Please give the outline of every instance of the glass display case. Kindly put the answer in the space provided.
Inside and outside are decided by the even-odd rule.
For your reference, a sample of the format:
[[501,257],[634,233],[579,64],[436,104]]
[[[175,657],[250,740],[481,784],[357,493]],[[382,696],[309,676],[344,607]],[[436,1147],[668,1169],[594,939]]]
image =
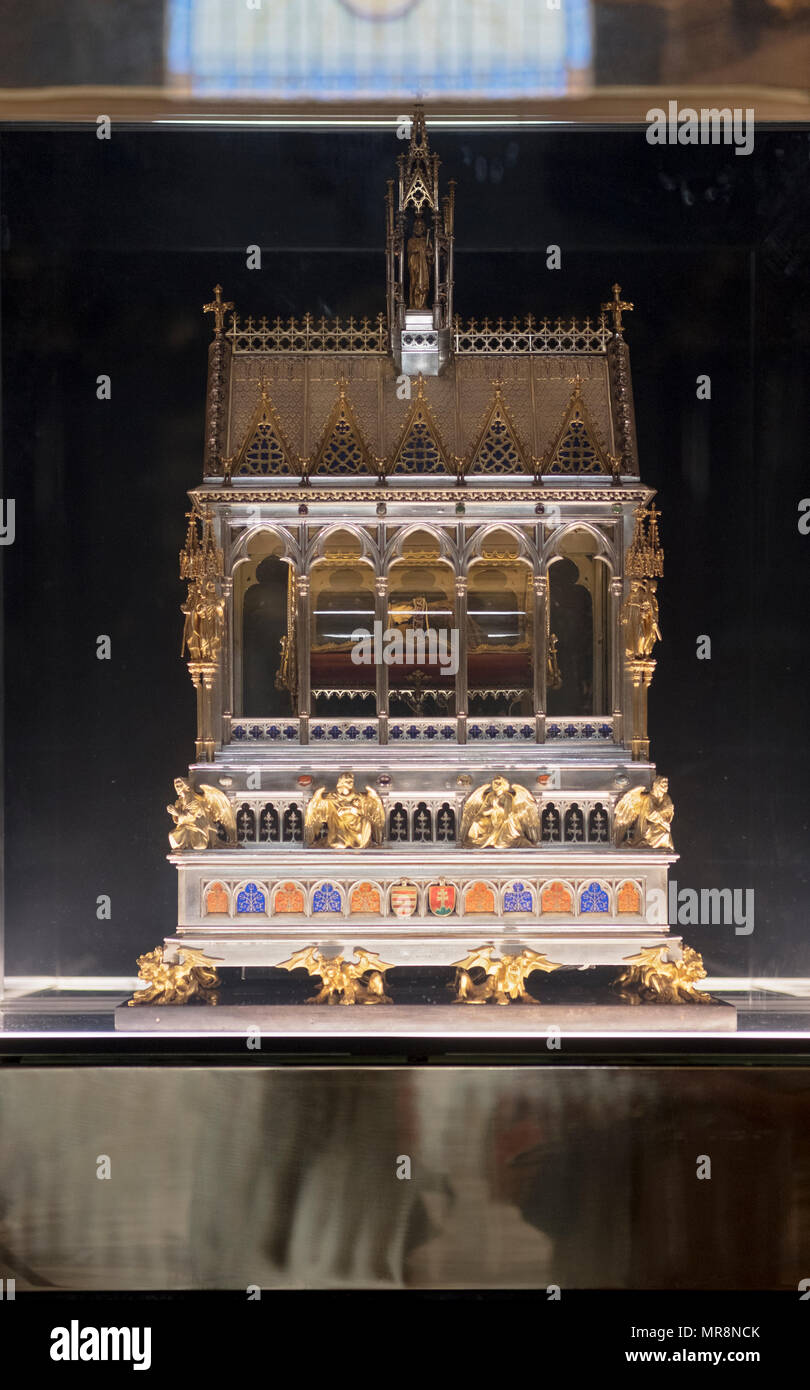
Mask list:
[[[311,13],[340,8],[333,74],[311,60],[290,71],[300,18],[278,6],[216,38],[223,11],[169,5],[171,79],[223,106],[161,107],[156,120],[112,118],[111,138],[54,123],[0,129],[3,433],[4,905],[0,1056],[3,1143],[0,1274],[29,1289],[292,1288],[537,1289],[802,1289],[807,1198],[805,1061],[810,1047],[810,953],[804,921],[807,577],[808,127],[796,118],[797,93],[761,97],[782,124],[758,123],[751,147],[647,138],[648,87],[609,98],[634,104],[622,122],[563,123],[606,62],[606,10],[637,13],[639,71],[681,72],[673,5],[566,6],[521,67],[522,6],[509,10],[503,69],[492,46],[503,6],[478,5],[465,63],[437,64],[434,96],[414,107],[393,24],[418,67],[422,21],[442,8],[316,1]],[[353,54],[353,96],[367,102],[374,46],[351,48],[359,26],[375,35],[390,102],[344,110],[332,88]],[[84,1171],[87,1134],[125,1172],[111,1219]],[[291,81],[318,109],[283,107],[241,119],[232,106],[255,82],[292,104]],[[272,71],[246,65],[252,22],[280,38]],[[740,7],[723,5],[694,31],[738,33]],[[463,6],[446,13],[458,49]],[[719,1181],[694,1189],[707,1157]]]
[[[352,1033],[541,1038],[560,1012],[573,1034],[768,1031],[776,1018],[803,1033],[806,964],[788,868],[796,823],[779,819],[780,869],[762,847],[767,788],[797,781],[796,761],[760,782],[769,719],[790,730],[802,702],[799,666],[774,690],[777,631],[764,617],[770,572],[749,583],[748,546],[780,543],[782,571],[800,563],[801,523],[792,537],[780,493],[763,497],[759,482],[777,437],[766,425],[792,375],[786,335],[801,306],[788,300],[758,190],[787,178],[807,139],[802,132],[762,135],[749,166],[710,148],[693,155],[700,207],[681,199],[679,216],[703,237],[673,263],[656,223],[632,246],[629,189],[645,177],[663,217],[676,211],[664,169],[677,152],[650,156],[630,133],[518,136],[523,170],[553,171],[567,270],[530,227],[537,194],[527,177],[501,188],[463,179],[462,135],[432,136],[422,108],[392,134],[250,136],[234,168],[234,136],[218,136],[217,166],[235,193],[218,203],[245,255],[197,249],[180,275],[181,226],[141,223],[142,250],[122,262],[117,239],[144,161],[159,160],[154,200],[179,176],[195,136],[125,131],[105,177],[111,230],[95,234],[107,312],[84,299],[68,262],[88,225],[70,201],[58,237],[35,219],[35,189],[48,151],[65,179],[92,190],[102,174],[67,134],[4,134],[6,202],[18,206],[6,255],[5,427],[19,526],[6,563],[7,670],[31,669],[6,695],[15,739],[7,748],[6,1026],[13,1030],[43,1002],[131,1031],[237,1029],[249,1007],[276,1036],[335,1030],[344,1014],[301,1012],[305,999],[397,1005],[383,1014],[358,1008]],[[246,226],[256,218],[244,181],[260,137],[299,229],[300,250],[259,249],[275,272],[257,274]],[[332,205],[356,207],[341,257],[306,252],[323,215],[310,170],[328,170],[339,141],[344,165],[332,178]],[[583,170],[612,166],[612,235],[593,260],[574,156]],[[524,246],[482,279],[455,246],[460,235],[485,267],[510,225],[526,226]],[[748,414],[729,411],[727,372],[756,387],[768,352],[770,394],[750,394]],[[688,267],[717,278],[711,305],[677,294]],[[163,321],[131,289],[146,277],[169,294]],[[176,909],[159,848],[166,809]],[[69,385],[107,361],[87,402]],[[44,362],[56,380],[47,410],[35,389]],[[170,562],[186,491],[179,585]],[[325,291],[354,314],[314,316]],[[60,807],[81,788],[82,815],[66,823]],[[30,779],[52,787],[32,818]],[[196,313],[209,328],[207,386]],[[498,134],[477,133],[482,150],[497,149]],[[136,395],[140,434],[128,425]]]

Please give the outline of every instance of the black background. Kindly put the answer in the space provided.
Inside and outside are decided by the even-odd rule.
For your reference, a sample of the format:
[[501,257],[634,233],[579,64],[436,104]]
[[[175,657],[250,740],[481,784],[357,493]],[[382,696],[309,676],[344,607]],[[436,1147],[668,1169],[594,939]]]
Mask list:
[[[165,862],[171,782],[193,756],[195,702],[180,650],[182,588],[176,575],[187,490],[201,478],[206,354],[212,323],[199,312],[219,279],[241,314],[375,314],[384,307],[383,192],[401,145],[388,134],[115,129],[108,143],[93,132],[13,131],[0,135],[4,495],[17,501],[16,543],[0,550],[5,578],[7,973],[124,974],[176,925],[176,873]],[[456,307],[461,316],[594,316],[616,279],[637,308],[628,321],[643,479],[659,490],[667,562],[660,595],[663,637],[650,702],[651,751],[675,798],[679,886],[756,889],[756,927],[750,938],[721,926],[685,929],[711,973],[810,974],[807,910],[807,571],[810,537],[798,534],[798,502],[810,493],[810,137],[806,131],[759,131],[753,155],[736,157],[731,147],[652,148],[640,130],[577,130],[438,134],[444,177],[457,177]],[[256,242],[264,251],[261,272],[245,269],[245,247]],[[712,400],[696,400],[696,376],[711,375]],[[96,637],[112,637],[113,660],[96,660]],[[96,897],[112,897],[112,921],[96,920]],[[545,247],[561,246],[562,270],[547,271]],[[96,400],[96,377],[112,377],[111,401]],[[712,660],[695,658],[700,633],[712,636]]]

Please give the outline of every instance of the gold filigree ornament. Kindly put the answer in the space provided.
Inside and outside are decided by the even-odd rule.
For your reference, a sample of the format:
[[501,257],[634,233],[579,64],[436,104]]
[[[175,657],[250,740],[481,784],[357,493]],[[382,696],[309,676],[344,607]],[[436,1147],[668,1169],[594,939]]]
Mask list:
[[713,1002],[710,995],[697,989],[697,983],[707,975],[700,954],[690,947],[684,947],[680,959],[669,959],[670,946],[645,947],[635,955],[625,958],[625,968],[612,983],[612,988],[617,991],[626,1003],[702,1004]]
[[156,1004],[183,1005],[193,998],[215,1006],[218,1000],[217,990],[221,983],[212,959],[199,950],[184,947],[178,948],[178,962],[172,963],[164,961],[164,947],[160,946],[138,958],[138,978],[145,984],[128,1002],[129,1006]]
[[[455,963],[456,977],[453,987],[457,993],[454,1003],[481,1004],[492,1002],[498,1005],[506,1005],[513,1001],[535,1004],[539,1003],[525,989],[525,981],[534,970],[549,973],[561,968],[561,964],[550,962],[546,956],[526,948],[518,954],[506,954],[496,958],[494,946],[488,945],[474,951],[462,960]],[[476,983],[471,972],[481,970],[485,973],[482,981]]]
[[393,967],[374,953],[360,948],[355,949],[356,961],[346,960],[342,954],[326,958],[315,945],[293,953],[289,959],[279,963],[279,968],[291,971],[298,968],[306,969],[309,975],[321,977],[321,987],[318,993],[306,1000],[307,1004],[351,1005],[358,1004],[386,1004],[394,1002],[385,992],[385,972]]

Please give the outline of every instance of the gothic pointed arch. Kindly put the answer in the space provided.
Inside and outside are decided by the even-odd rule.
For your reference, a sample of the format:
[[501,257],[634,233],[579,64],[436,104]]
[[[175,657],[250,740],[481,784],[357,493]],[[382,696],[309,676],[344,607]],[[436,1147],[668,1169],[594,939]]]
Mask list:
[[298,472],[278,413],[269,396],[266,387],[262,383],[259,400],[249,423],[243,440],[230,468],[231,476],[248,475],[268,475],[291,476]]
[[389,470],[389,475],[453,473],[436,421],[424,393],[424,383],[421,373],[418,378],[417,392],[405,419]]
[[610,460],[599,440],[599,436],[581,393],[582,380],[578,375],[573,378],[573,392],[554,440],[543,460],[541,472],[549,474],[585,474],[612,473]]
[[370,451],[348,395],[346,381],[342,377],[338,384],[338,397],[331,411],[314,454],[310,473],[344,476],[356,474],[373,474],[377,471]]
[[471,474],[475,473],[494,474],[532,472],[504,400],[500,383],[496,383],[494,395],[476,444],[473,450],[467,472]]
[[435,179],[438,162],[436,156],[431,154],[428,140],[423,107],[418,103],[412,119],[410,140],[408,153],[400,165],[403,194],[401,206],[405,208],[413,206],[418,214],[422,213],[425,205],[435,210],[436,202],[434,194]]

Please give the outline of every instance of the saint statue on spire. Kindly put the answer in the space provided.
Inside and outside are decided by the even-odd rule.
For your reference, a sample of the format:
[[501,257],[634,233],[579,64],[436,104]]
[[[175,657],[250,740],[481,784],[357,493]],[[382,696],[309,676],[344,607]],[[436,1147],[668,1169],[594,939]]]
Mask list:
[[411,234],[407,244],[407,253],[409,276],[409,303],[411,308],[422,309],[426,306],[430,282],[429,262],[431,253],[430,233],[426,228],[424,220],[421,216],[417,216],[414,221]]

